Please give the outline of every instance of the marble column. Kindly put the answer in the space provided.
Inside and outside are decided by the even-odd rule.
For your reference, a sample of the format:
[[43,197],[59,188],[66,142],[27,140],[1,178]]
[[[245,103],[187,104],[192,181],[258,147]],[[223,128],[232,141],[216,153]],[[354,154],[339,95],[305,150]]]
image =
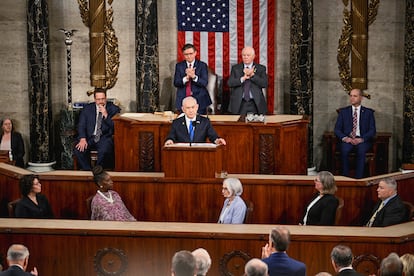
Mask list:
[[52,117],[50,87],[49,41],[48,8],[46,0],[27,0],[27,40],[28,62],[28,88],[30,104],[30,154],[29,158],[31,163],[47,163],[52,161],[51,149],[53,148],[51,144],[52,139],[51,135]]
[[414,164],[414,42],[414,0],[406,0],[406,8],[405,47],[404,91],[404,130],[403,153],[403,163],[409,163]]
[[313,0],[291,0],[291,7],[292,12],[291,19],[291,38],[290,61],[290,107],[289,114],[309,115],[310,120],[308,138],[308,167],[313,167],[313,124],[312,120],[313,116]]
[[159,68],[158,45],[157,2],[153,0],[136,0],[136,33],[135,37],[136,43],[136,89],[137,111],[140,112],[152,112],[156,110],[159,103]]

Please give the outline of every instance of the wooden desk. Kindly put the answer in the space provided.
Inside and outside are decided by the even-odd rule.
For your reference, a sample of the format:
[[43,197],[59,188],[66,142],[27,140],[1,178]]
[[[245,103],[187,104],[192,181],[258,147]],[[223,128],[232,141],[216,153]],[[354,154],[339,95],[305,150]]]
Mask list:
[[[114,190],[118,192],[132,214],[140,221],[185,222],[199,222],[212,223],[217,222],[224,200],[221,191],[223,178],[167,178],[161,173],[125,172],[109,172],[114,183]],[[243,185],[243,191],[242,198],[254,203],[254,209],[251,215],[251,223],[264,224],[297,224],[303,216],[304,209],[315,192],[314,183],[314,176],[229,174],[228,177],[236,177],[240,179]],[[91,172],[79,171],[58,171],[40,173],[40,181],[42,185],[42,192],[48,198],[56,218],[75,219],[88,219],[85,201],[88,197],[96,193],[96,186]],[[339,176],[334,177],[338,188],[336,195],[344,199],[345,204],[340,225],[358,225],[365,212],[370,212],[377,201],[376,184],[383,176],[357,180]],[[7,208],[7,203],[20,197],[18,181],[21,176],[33,172],[5,164],[0,163],[0,217],[8,217]],[[414,203],[414,194],[412,190],[414,182],[414,173],[399,173],[386,175],[396,178],[398,185],[398,192],[403,200]]]
[[194,144],[182,143],[178,143],[172,145],[163,147],[162,158],[162,170],[164,171],[165,177],[182,177],[191,179],[192,178],[214,178],[216,174],[226,170],[223,165],[223,146],[217,146],[211,143],[198,143]]
[[[373,146],[372,151],[375,157],[374,164],[375,169],[373,172],[374,175],[378,175],[385,174],[389,172],[388,159],[389,161],[389,140],[392,134],[388,132],[377,132],[376,138]],[[324,146],[325,146],[327,169],[328,170],[335,174],[340,174],[340,154],[337,148],[338,141],[336,136],[335,136],[334,132],[325,132],[323,135]]]
[[[209,117],[218,135],[227,141],[225,157],[228,173],[285,174],[307,174],[308,121],[299,115],[276,115],[266,116],[266,123],[247,123],[239,121],[239,116],[231,115],[213,115]],[[128,113],[114,117],[115,129],[114,141],[115,145],[115,171],[122,171],[161,172],[161,154],[165,139],[170,129],[170,118],[151,114]]]
[[[41,275],[58,275],[62,276],[83,275],[97,275],[94,267],[112,272],[118,271],[121,267],[125,269],[124,276],[148,275],[170,275],[171,259],[175,252],[183,249],[191,251],[199,247],[206,248],[212,259],[212,265],[208,275],[214,276],[223,275],[224,270],[242,276],[245,263],[252,257],[260,258],[262,246],[267,243],[269,232],[275,225],[231,225],[200,223],[116,222],[63,220],[0,219],[0,252],[6,252],[11,243],[24,243],[30,251],[29,270],[35,265]],[[327,227],[287,225],[291,233],[291,243],[288,249],[289,256],[305,263],[307,267],[307,275],[314,275],[322,270],[334,273],[331,263],[330,252],[339,243],[350,246],[356,259],[362,256],[371,256],[379,261],[393,251],[400,255],[414,252],[414,222],[404,224],[383,228],[371,228],[368,232],[366,227]]]

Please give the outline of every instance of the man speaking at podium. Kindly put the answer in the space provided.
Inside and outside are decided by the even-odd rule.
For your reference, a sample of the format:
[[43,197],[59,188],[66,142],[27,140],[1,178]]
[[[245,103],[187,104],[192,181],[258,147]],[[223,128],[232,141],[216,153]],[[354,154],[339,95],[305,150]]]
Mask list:
[[226,145],[226,141],[218,136],[211,123],[209,119],[203,116],[197,115],[197,113],[199,106],[196,99],[190,96],[183,99],[182,104],[182,109],[184,116],[180,116],[172,122],[171,128],[164,145],[166,146],[171,145],[175,143],[205,143],[207,136],[211,142],[217,145]]

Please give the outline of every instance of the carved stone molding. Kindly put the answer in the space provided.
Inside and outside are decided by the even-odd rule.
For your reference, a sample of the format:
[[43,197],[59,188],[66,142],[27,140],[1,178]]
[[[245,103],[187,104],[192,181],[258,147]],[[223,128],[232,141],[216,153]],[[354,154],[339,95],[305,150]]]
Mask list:
[[275,144],[274,139],[274,135],[270,134],[261,134],[259,137],[259,168],[260,174],[271,174],[274,172],[275,164],[274,152],[275,150],[274,146]]

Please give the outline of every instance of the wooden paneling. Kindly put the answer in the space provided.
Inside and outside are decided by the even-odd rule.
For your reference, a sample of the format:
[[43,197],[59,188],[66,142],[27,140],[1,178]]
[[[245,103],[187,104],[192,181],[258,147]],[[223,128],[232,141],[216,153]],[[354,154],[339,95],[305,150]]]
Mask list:
[[[254,123],[219,121],[218,119],[212,123],[218,135],[227,141],[225,160],[228,173],[265,174],[307,174],[307,141],[308,121],[304,119],[278,122]],[[155,121],[135,120],[118,115],[114,117],[115,127],[115,171],[150,171],[157,172],[161,171],[161,151],[170,127],[170,122],[161,120]]]
[[[110,172],[114,183],[114,189],[120,194],[131,213],[140,221],[197,222],[216,223],[224,200],[221,191],[223,178],[167,178],[161,173],[119,172]],[[241,179],[244,191],[242,196],[245,200],[253,202],[254,208],[251,218],[252,223],[267,224],[298,224],[303,215],[304,208],[315,192],[313,180],[315,176],[285,176],[230,174],[229,177],[237,177]],[[41,174],[42,191],[47,197],[57,218],[80,219],[87,219],[85,199],[97,191],[90,172],[72,171],[54,171]],[[383,176],[358,180],[337,176],[336,181],[338,188],[336,195],[344,199],[345,204],[340,225],[359,225],[362,217],[371,210],[377,199],[376,184]],[[8,217],[6,203],[19,197],[18,177],[31,172],[5,164],[0,164],[0,192],[1,204],[0,217]],[[403,200],[414,202],[414,194],[412,190],[414,179],[414,173],[406,174],[396,173],[391,175],[397,179],[398,185],[398,191]]]
[[[225,256],[230,256],[235,253],[242,253],[249,257],[260,257],[262,247],[267,243],[269,231],[275,225],[237,225],[174,223],[129,222],[98,222],[67,220],[34,220],[0,219],[0,252],[6,252],[11,243],[23,243],[30,249],[29,270],[35,265],[39,271],[39,275],[58,275],[62,276],[83,275],[97,275],[94,269],[94,264],[110,268],[119,268],[120,258],[112,252],[120,251],[126,265],[124,276],[151,275],[170,275],[171,259],[175,252],[181,250],[193,250],[201,246],[208,251],[212,259],[212,266],[208,275],[215,276],[221,275],[220,264]],[[391,252],[395,252],[400,255],[414,252],[414,222],[391,227],[366,230],[361,227],[334,227],[300,226],[290,225],[286,226],[292,234],[288,255],[305,263],[307,267],[307,275],[314,275],[322,270],[334,274],[330,259],[330,252],[334,246],[340,243],[350,246],[355,256],[372,254],[380,260]],[[227,268],[235,275],[242,275],[245,261],[237,257],[230,260]],[[97,262],[97,254],[105,249],[110,250],[101,262]]]

